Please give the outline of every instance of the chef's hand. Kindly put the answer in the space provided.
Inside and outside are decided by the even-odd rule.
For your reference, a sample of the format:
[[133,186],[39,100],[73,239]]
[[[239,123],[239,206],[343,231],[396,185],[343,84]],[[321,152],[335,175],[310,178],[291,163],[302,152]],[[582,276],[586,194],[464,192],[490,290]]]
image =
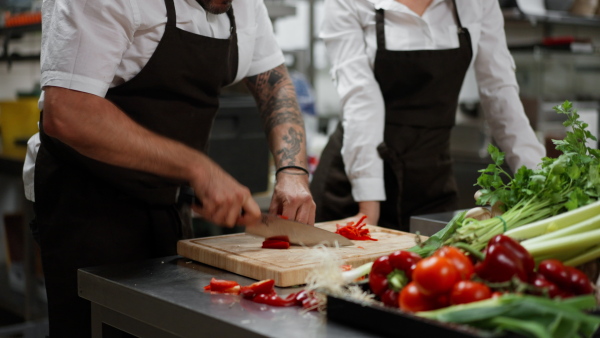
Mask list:
[[315,217],[316,207],[309,189],[308,175],[304,172],[297,169],[286,169],[277,174],[276,181],[269,210],[270,213],[284,216],[288,219],[312,225],[315,223]]
[[225,171],[216,165],[211,165],[204,170],[205,175],[190,183],[195,192],[196,196],[201,203],[192,206],[193,210],[208,221],[226,227],[232,227],[236,225],[251,225],[255,224],[259,221],[261,214],[259,206],[252,197],[249,189],[239,183]]

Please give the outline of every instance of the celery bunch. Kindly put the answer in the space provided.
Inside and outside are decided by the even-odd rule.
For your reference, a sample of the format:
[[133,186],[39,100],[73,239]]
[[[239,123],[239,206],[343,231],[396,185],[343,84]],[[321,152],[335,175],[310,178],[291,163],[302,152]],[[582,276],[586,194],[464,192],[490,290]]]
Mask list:
[[555,147],[563,153],[557,158],[544,158],[538,169],[532,170],[523,166],[512,176],[502,168],[505,156],[498,148],[490,144],[487,149],[493,161],[486,169],[478,170],[481,174],[477,181],[481,194],[476,203],[480,205],[492,205],[499,203],[505,212],[501,215],[484,220],[478,220],[464,217],[464,213],[454,219],[440,232],[440,236],[434,235],[419,248],[412,249],[426,256],[440,245],[465,242],[477,249],[483,249],[491,237],[518,227],[581,207],[600,199],[600,150],[587,147],[587,140],[598,140],[587,130],[588,124],[578,120],[580,116],[568,100],[553,109],[560,114],[565,114],[567,118],[563,125],[571,128],[563,140],[553,140]]

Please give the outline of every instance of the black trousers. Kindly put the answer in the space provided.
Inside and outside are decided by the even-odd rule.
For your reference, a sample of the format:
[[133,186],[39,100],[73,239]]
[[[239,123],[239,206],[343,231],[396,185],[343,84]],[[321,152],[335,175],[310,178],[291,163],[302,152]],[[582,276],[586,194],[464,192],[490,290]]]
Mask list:
[[[181,219],[176,205],[151,206],[132,197],[93,177],[83,170],[61,162],[41,147],[36,164],[35,183],[36,201],[34,205],[35,219],[31,225],[32,234],[40,246],[48,301],[49,329],[50,338],[75,337],[91,337],[91,312],[89,302],[78,295],[77,280],[77,270],[81,268],[134,261],[176,254],[176,243],[181,237]],[[37,170],[42,165],[44,170]]]

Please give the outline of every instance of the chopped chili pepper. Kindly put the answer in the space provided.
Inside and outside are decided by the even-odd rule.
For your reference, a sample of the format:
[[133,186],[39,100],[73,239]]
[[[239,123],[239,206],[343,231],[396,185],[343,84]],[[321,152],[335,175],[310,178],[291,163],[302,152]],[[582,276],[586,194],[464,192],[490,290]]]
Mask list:
[[474,266],[474,270],[476,275],[485,280],[491,282],[503,282],[510,281],[514,276],[524,282],[528,282],[530,277],[534,274],[531,255],[517,242],[510,237],[500,234],[491,238],[485,250],[485,259]]
[[371,237],[369,229],[365,228],[367,224],[362,222],[368,217],[363,215],[356,224],[352,221],[348,222],[347,224],[343,226],[338,224],[336,224],[337,229],[335,233],[339,234],[349,239],[354,240],[369,240],[376,241],[378,240]]

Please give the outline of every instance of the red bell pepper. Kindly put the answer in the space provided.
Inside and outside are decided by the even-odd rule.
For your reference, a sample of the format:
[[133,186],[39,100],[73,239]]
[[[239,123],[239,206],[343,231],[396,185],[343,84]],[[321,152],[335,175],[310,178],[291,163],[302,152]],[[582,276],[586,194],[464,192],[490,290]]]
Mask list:
[[530,276],[534,276],[534,266],[533,259],[529,253],[517,242],[510,237],[500,234],[491,238],[485,250],[485,259],[474,266],[474,270],[476,275],[485,280],[491,282],[505,282],[510,281],[514,276],[524,282],[529,282]]
[[417,254],[412,252],[402,250],[398,250],[389,255],[382,256],[375,260],[369,274],[369,285],[372,292],[376,295],[387,305],[392,305],[398,308],[398,302],[390,299],[395,295],[398,296],[398,292],[407,284],[410,282],[415,266],[422,258]]
[[247,286],[242,286],[240,290],[240,294],[245,298],[250,299],[254,298],[257,294],[267,294],[267,295],[275,293],[274,286],[274,279],[261,280],[263,281],[256,282]]

